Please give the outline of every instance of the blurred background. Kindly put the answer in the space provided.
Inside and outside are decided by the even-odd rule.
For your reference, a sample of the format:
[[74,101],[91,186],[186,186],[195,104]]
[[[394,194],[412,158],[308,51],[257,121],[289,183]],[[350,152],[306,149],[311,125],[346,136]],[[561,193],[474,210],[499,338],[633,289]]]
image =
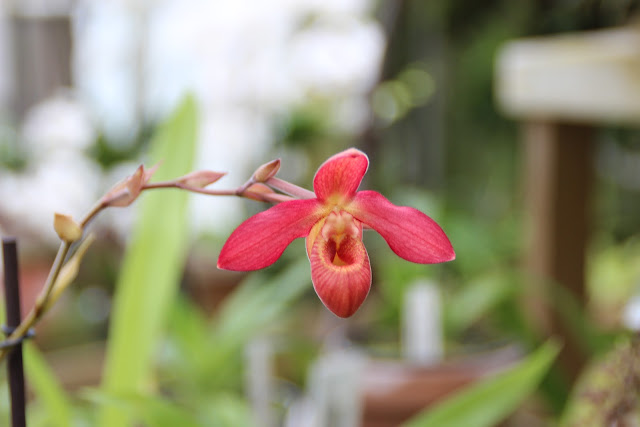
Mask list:
[[[37,353],[67,402],[56,407],[31,380],[29,415],[33,425],[44,425],[52,419],[73,420],[74,425],[95,425],[99,407],[115,405],[146,425],[163,425],[152,408],[188,409],[196,425],[396,425],[453,390],[511,365],[553,335],[566,344],[537,397],[509,417],[505,425],[544,425],[567,414],[572,388],[589,362],[610,352],[640,325],[640,50],[640,2],[632,0],[423,1],[411,0],[273,0],[260,2],[203,0],[0,1],[0,234],[17,236],[21,257],[23,312],[32,306],[59,245],[51,224],[54,211],[81,217],[103,193],[142,163],[151,166],[153,141],[188,95],[194,100],[196,131],[192,168],[229,172],[215,188],[233,188],[243,183],[260,164],[281,157],[281,177],[310,189],[314,171],[330,155],[353,145],[368,153],[371,164],[362,187],[380,191],[396,204],[415,206],[436,220],[450,237],[458,256],[454,262],[435,266],[415,265],[397,258],[375,232],[365,236],[373,271],[372,293],[351,320],[336,319],[313,294],[302,241],[296,241],[274,267],[250,275],[216,270],[217,253],[235,226],[265,205],[238,199],[188,195],[183,262],[166,306],[156,307],[160,328],[136,404],[103,388],[110,324],[124,256],[144,213],[138,208],[107,210],[91,227],[99,238],[86,257],[77,282],[38,328]],[[610,103],[602,97],[612,87],[621,92]],[[417,382],[403,390],[402,378]],[[51,413],[68,411],[61,419]]]

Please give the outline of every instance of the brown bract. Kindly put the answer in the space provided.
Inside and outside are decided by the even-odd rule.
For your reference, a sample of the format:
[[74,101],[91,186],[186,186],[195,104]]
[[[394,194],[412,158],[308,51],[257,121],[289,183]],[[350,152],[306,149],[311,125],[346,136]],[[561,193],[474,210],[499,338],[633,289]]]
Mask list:
[[276,175],[280,168],[281,163],[280,159],[276,159],[262,165],[254,172],[253,177],[253,181],[260,183],[265,182],[270,178],[274,177]]
[[201,170],[192,172],[177,179],[175,182],[188,187],[199,188],[204,188],[211,184],[215,183],[224,176],[226,175],[226,173],[207,170]]

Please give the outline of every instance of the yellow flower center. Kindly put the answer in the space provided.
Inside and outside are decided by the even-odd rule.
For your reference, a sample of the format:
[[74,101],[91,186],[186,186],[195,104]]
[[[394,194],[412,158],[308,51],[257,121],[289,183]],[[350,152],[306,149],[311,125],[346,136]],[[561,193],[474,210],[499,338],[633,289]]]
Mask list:
[[325,200],[325,206],[333,206],[333,211],[339,212],[343,208],[347,206],[351,200],[347,196],[338,193],[334,193]]

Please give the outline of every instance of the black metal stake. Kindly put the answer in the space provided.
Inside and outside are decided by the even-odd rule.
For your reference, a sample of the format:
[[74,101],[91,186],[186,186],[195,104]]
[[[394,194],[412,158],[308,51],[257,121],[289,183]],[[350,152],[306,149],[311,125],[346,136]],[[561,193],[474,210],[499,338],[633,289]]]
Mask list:
[[[11,330],[19,325],[21,321],[21,314],[19,288],[18,270],[17,247],[15,238],[2,238],[4,273],[5,299],[7,324],[7,330]],[[26,427],[26,404],[22,349],[22,344],[18,343],[7,355],[7,366],[11,400],[11,418],[13,427]]]

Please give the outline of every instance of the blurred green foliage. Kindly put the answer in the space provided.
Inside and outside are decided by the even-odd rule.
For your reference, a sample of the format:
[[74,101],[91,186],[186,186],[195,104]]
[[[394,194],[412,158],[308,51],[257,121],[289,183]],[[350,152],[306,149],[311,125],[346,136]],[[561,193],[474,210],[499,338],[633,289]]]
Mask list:
[[[136,393],[141,390],[151,374],[151,362],[153,358],[154,348],[166,319],[167,310],[178,289],[186,255],[187,229],[187,193],[158,194],[145,195],[141,203],[139,221],[125,257],[114,300],[110,325],[109,342],[104,371],[103,388],[107,394]],[[163,126],[158,129],[151,143],[152,162],[163,162],[163,167],[158,170],[155,178],[161,180],[181,176],[192,170],[197,138],[198,116],[195,98],[187,97]],[[107,405],[101,415],[100,424],[107,426],[128,424],[128,417]]]
[[16,131],[10,126],[0,123],[0,167],[9,170],[18,171],[24,169],[27,164],[27,157],[20,145],[20,138]]
[[72,408],[70,398],[58,380],[48,366],[46,361],[42,355],[32,343],[28,343],[24,347],[24,357],[25,369],[27,373],[27,379],[29,383],[33,388],[38,398],[37,404],[41,405],[41,409],[31,407],[30,425],[46,425],[45,423],[58,427],[63,427],[72,425]]
[[99,135],[95,143],[91,149],[91,155],[100,165],[106,169],[122,162],[135,158],[139,158],[142,153],[148,148],[148,143],[151,137],[152,127],[149,126],[144,128],[136,137],[133,141],[120,142],[108,141],[104,135]]

